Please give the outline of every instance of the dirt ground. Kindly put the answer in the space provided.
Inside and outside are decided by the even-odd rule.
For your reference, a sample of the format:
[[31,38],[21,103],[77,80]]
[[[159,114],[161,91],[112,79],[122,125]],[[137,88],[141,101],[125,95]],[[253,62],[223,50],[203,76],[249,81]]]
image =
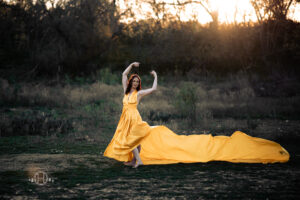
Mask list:
[[[217,162],[182,164],[162,165],[149,165],[134,169],[114,160],[106,158],[101,155],[77,154],[30,154],[0,155],[0,161],[1,165],[0,170],[1,183],[2,187],[0,195],[4,199],[70,199],[74,198],[83,199],[199,199],[217,199],[215,198],[228,199],[236,198],[243,199],[297,199],[300,195],[299,189],[300,175],[300,153],[296,146],[288,146],[287,148],[291,150],[291,160],[286,163],[264,164],[231,163],[227,162]],[[48,179],[45,184],[41,185],[34,181],[30,181],[34,174],[41,171],[47,173]]]
[[[75,153],[62,151],[58,147],[52,154],[31,152],[30,147],[23,152],[12,150],[19,147],[7,146],[0,156],[0,199],[119,199],[298,199],[300,195],[300,150],[298,146],[299,142],[299,121],[293,120],[263,120],[255,122],[258,127],[250,135],[278,141],[290,153],[291,157],[287,163],[261,164],[234,163],[224,162],[193,163],[189,164],[153,165],[140,166],[137,170],[124,165],[120,162],[102,156],[104,141],[99,150],[88,153],[91,147],[77,149]],[[41,172],[47,175],[46,181],[40,184],[34,175]],[[36,149],[40,151],[45,148],[44,152],[48,152],[46,147],[39,145]],[[228,120],[223,122],[228,125],[232,122]],[[10,153],[9,149],[20,153]],[[112,137],[107,137],[106,142]]]

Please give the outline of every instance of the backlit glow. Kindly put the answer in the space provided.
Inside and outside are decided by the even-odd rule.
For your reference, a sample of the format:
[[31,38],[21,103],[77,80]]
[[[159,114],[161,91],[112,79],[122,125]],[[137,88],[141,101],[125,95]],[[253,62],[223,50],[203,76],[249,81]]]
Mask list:
[[[204,3],[208,1],[202,1],[207,9],[211,12],[218,12],[218,19],[220,23],[248,22],[250,21],[254,22],[257,21],[254,9],[251,4],[249,0],[209,0],[208,3]],[[171,5],[178,2],[175,0],[156,0],[156,3],[167,3],[164,5],[165,9],[165,14],[172,16],[183,21],[196,20],[203,24],[211,22],[212,18],[208,12],[199,3],[195,3],[187,4],[183,7]],[[150,17],[159,19],[163,19],[163,12],[155,14],[149,3],[145,3],[148,1],[138,0],[119,0],[118,5],[121,11],[123,11],[127,8],[132,8],[135,18],[129,17],[123,18],[122,21],[127,22],[131,21],[136,20],[146,19]],[[300,7],[299,3],[291,6],[288,18],[298,21],[300,21]],[[179,1],[184,3],[184,0]],[[154,2],[151,0],[147,2]]]
[[[185,2],[190,0],[116,0],[116,3],[122,13],[128,8],[131,8],[135,16],[125,16],[120,20],[123,22],[130,22],[135,20],[139,20],[151,18],[158,19],[163,19],[165,13],[167,19],[168,18],[172,17],[176,19],[180,19],[182,21],[196,20],[203,24],[211,22],[212,18],[210,14],[198,3],[191,3],[184,6],[174,6],[178,2]],[[249,0],[191,0],[197,2],[202,2],[209,12],[218,12],[218,21],[221,23],[228,23],[253,22],[257,21],[254,9],[251,4]],[[291,5],[287,18],[300,22],[300,3],[296,3]],[[155,12],[149,2],[165,3],[164,8],[165,12]],[[51,7],[56,5],[59,0],[49,0],[46,4],[47,8],[51,8]],[[9,2],[15,2],[10,0],[3,0]],[[34,2],[37,0],[33,0]],[[62,0],[67,1],[69,0]]]

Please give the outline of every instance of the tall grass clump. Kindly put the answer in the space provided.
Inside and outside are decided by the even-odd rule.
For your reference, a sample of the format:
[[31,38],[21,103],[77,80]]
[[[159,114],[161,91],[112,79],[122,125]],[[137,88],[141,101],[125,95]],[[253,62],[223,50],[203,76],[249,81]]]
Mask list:
[[121,72],[119,76],[118,77],[116,73],[112,73],[110,69],[111,68],[103,68],[99,70],[98,69],[94,75],[96,79],[103,83],[110,85],[115,85],[120,83]]
[[196,119],[197,107],[197,103],[198,97],[196,93],[196,88],[197,88],[195,84],[191,82],[183,82],[181,85],[179,90],[175,97],[173,105],[178,112],[182,119],[183,118],[187,118],[189,122],[189,125],[193,127],[195,125],[197,118]]
[[[159,86],[157,91],[153,92],[150,96],[143,97],[138,106],[139,111],[143,119],[151,124],[158,124],[167,123],[175,114],[173,106],[168,102],[172,101],[169,99],[170,95],[170,89],[166,87],[162,86]],[[147,88],[149,87],[145,87],[143,88]]]

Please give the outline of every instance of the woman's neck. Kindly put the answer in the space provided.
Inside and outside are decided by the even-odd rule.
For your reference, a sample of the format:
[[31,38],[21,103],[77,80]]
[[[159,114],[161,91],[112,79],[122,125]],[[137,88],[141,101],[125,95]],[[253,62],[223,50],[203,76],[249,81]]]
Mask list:
[[131,89],[130,92],[131,93],[135,91],[137,89]]

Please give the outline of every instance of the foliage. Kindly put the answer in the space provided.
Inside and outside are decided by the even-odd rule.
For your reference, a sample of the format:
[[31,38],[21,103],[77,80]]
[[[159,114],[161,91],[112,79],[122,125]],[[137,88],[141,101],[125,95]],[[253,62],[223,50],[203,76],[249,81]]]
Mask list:
[[112,71],[108,68],[104,68],[99,70],[96,72],[97,81],[98,80],[106,84],[110,85],[114,85],[120,83],[120,76],[117,76],[117,74],[110,72]]
[[0,2],[0,37],[3,42],[0,47],[0,70],[5,71],[0,76],[9,76],[13,79],[24,79],[29,80],[40,76],[61,79],[60,77],[82,77],[88,74],[100,73],[100,77],[105,83],[112,84],[118,82],[110,73],[107,67],[112,71],[122,71],[125,65],[136,60],[142,63],[143,70],[148,71],[154,69],[161,74],[185,74],[192,71],[194,75],[204,75],[213,74],[221,76],[239,71],[249,71],[258,73],[262,75],[275,71],[283,71],[289,73],[299,74],[299,47],[300,24],[285,18],[289,10],[291,0],[273,1],[253,1],[253,6],[257,11],[257,16],[266,16],[259,18],[259,23],[247,22],[228,24],[219,24],[215,26],[203,25],[195,21],[184,22],[177,18],[173,18],[164,14],[163,5],[157,5],[154,0],[151,5],[158,15],[154,18],[126,23],[120,21],[121,17],[128,15],[127,11],[121,13],[117,6],[116,1],[83,0],[59,1],[54,7],[47,9],[46,0],[28,1]]
[[0,129],[1,137],[5,136],[24,135],[32,135],[49,136],[53,134],[65,134],[73,129],[72,125],[70,120],[65,118],[64,114],[60,113],[56,110],[51,110],[40,108],[33,109],[35,110],[30,109],[22,110],[8,109],[3,113],[1,122],[0,123]]
[[197,109],[196,105],[198,98],[196,92],[196,85],[190,82],[184,82],[180,88],[179,92],[177,94],[174,99],[174,105],[175,107],[179,112],[182,116],[183,118],[187,117],[189,121],[189,125],[193,126],[196,121],[196,117]]
[[269,19],[281,20],[285,20],[287,19],[287,15],[289,11],[289,9],[292,3],[296,3],[296,1],[294,0],[251,0],[251,4],[252,4],[256,14],[258,21],[261,22],[264,20]]
[[8,4],[1,1],[0,7],[2,15],[0,23],[1,29],[1,40],[5,41],[3,46],[1,46],[2,57],[1,61],[7,63],[7,57],[9,58],[17,56],[18,60],[26,66],[31,65],[35,67],[35,74],[49,75],[51,76],[68,72],[79,74],[82,70],[87,71],[95,69],[95,60],[101,60],[111,41],[112,34],[117,27],[118,21],[118,15],[114,4],[109,1],[87,0],[80,1],[72,0],[64,2],[60,1],[53,7],[47,10],[46,0],[39,0],[35,3],[30,0],[26,1],[16,1],[15,4]]
[[[159,85],[158,89],[149,97],[145,97],[139,104],[138,108],[143,120],[152,125],[165,125],[176,133],[189,133],[193,130],[199,133],[212,132],[216,133],[229,134],[236,130],[253,131],[257,134],[268,134],[272,136],[283,133],[277,129],[283,127],[285,133],[295,132],[299,120],[300,106],[299,107],[300,97],[298,92],[292,95],[278,92],[284,92],[292,87],[300,88],[290,81],[280,84],[281,88],[275,87],[276,93],[272,96],[264,94],[264,90],[269,90],[266,85],[256,85],[257,89],[252,89],[252,85],[245,74],[239,74],[223,81],[215,81],[215,79],[193,82],[177,80],[175,87],[173,80],[169,86]],[[24,135],[41,135],[70,134],[70,141],[80,138],[87,134],[99,142],[109,142],[122,112],[122,98],[123,92],[121,84],[109,85],[100,82],[80,84],[67,84],[63,87],[58,85],[50,87],[41,83],[35,85],[24,83],[18,86],[1,81],[0,88],[1,99],[0,106],[1,115],[0,130],[1,136]]]

